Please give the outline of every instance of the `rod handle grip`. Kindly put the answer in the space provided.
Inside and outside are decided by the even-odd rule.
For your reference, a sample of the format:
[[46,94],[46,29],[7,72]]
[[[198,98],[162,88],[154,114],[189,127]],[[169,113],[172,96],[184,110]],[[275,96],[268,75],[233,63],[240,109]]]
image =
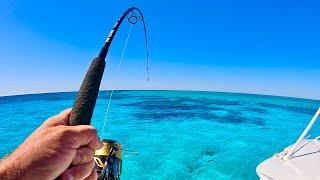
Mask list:
[[92,62],[88,70],[82,83],[79,91],[75,100],[71,114],[69,120],[69,125],[73,126],[78,125],[90,125],[92,116],[94,109],[99,90],[100,85],[104,70],[105,66],[105,60],[99,57],[96,57]]

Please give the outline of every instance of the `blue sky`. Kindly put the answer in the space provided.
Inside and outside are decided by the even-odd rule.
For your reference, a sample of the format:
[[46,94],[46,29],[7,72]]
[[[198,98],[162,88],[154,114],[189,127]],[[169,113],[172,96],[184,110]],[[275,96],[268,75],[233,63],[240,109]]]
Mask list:
[[119,77],[115,75],[116,69],[129,27],[128,23],[124,24],[115,38],[107,58],[108,62],[101,89],[172,89],[238,92],[278,95],[320,99],[320,24],[320,3],[316,1],[208,1],[174,1],[162,0],[144,1],[140,0],[128,1],[68,1],[9,0],[0,2],[0,95],[21,94],[43,92],[70,91],[78,90],[84,75],[91,61],[98,53],[113,24],[125,9],[133,5],[139,7],[144,12],[148,29],[150,52],[150,83],[146,81],[142,25],[134,26]]

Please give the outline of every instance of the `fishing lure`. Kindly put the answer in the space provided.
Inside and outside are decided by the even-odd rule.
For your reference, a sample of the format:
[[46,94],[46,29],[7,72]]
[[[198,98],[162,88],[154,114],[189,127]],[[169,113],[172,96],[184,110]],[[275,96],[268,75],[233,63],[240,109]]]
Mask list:
[[[128,20],[132,25],[137,23],[140,19],[143,25],[145,40],[147,67],[148,79],[149,81],[148,53],[148,47],[147,34],[146,27],[143,14],[137,7],[132,7],[126,10],[115,24],[107,38],[98,56],[92,62],[84,78],[79,91],[75,100],[71,114],[69,120],[69,125],[73,126],[78,125],[90,125],[92,116],[94,109],[100,86],[105,67],[106,61],[105,61],[109,48],[116,33],[125,18],[128,16]],[[107,180],[112,179],[120,179],[122,161],[121,156],[123,146],[119,143],[115,141],[111,140],[103,140],[104,147],[100,150],[96,151],[95,156],[97,171],[99,175],[98,179],[103,179]]]

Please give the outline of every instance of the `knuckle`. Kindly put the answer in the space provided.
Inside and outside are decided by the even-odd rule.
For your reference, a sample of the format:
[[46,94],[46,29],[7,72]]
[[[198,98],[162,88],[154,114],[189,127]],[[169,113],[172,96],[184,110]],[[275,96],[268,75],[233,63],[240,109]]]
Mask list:
[[50,126],[52,123],[53,122],[55,121],[56,117],[57,116],[53,116],[49,118],[44,121],[43,125],[46,126]]
[[86,150],[86,156],[91,157],[95,156],[94,155],[94,150],[90,149],[91,148],[86,148],[85,152]]
[[85,126],[83,130],[87,135],[88,137],[93,138],[96,136],[97,136],[97,129],[92,126],[86,126],[86,128]]
[[95,161],[92,159],[90,162],[90,169],[94,169],[95,167]]
[[94,151],[92,149],[85,147],[81,147],[83,148],[78,149],[76,157],[74,160],[73,164],[76,165],[77,165],[89,162],[89,161],[93,160],[94,155]]
[[73,132],[74,131],[67,126],[62,126],[61,129],[62,133],[61,131],[62,135],[67,136],[71,135]]
[[88,126],[89,133],[90,132],[93,134],[97,134],[97,129],[92,126]]
[[81,154],[83,161],[88,160],[89,160],[93,159],[94,153],[94,151],[89,148],[85,148],[85,150],[84,148]]
[[87,125],[78,125],[77,128],[79,132],[86,133],[92,133],[97,132],[95,128],[93,126]]
[[59,131],[60,135],[60,141],[64,143],[63,144],[73,148],[76,147],[77,144],[74,136],[74,132],[70,127],[66,126],[61,126],[60,128],[59,126],[60,132]]

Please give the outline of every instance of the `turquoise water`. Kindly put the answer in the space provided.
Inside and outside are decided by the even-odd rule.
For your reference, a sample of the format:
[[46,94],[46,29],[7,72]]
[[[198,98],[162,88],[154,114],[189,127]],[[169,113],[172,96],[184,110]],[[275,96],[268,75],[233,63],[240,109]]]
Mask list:
[[[255,168],[262,160],[271,156],[296,140],[320,105],[320,101],[279,97],[241,94],[206,92],[174,91],[116,91],[113,97],[104,137],[120,141],[126,149],[123,165],[122,179],[257,179]],[[76,93],[53,93],[51,94],[41,94],[5,97],[0,97],[0,157],[9,153],[38,126],[47,118],[72,105]],[[92,122],[101,134],[101,131],[109,92],[100,92]],[[314,136],[320,134],[320,122],[315,125],[310,134]]]

